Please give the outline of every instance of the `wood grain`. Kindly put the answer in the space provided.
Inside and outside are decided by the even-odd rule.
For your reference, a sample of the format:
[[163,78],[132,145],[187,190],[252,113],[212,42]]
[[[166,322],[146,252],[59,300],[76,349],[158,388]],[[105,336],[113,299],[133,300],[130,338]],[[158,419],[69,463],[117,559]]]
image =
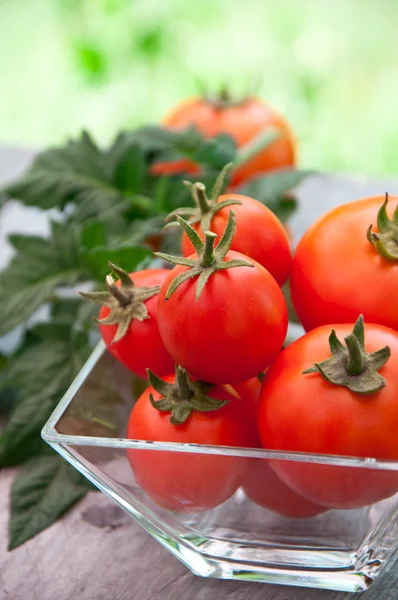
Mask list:
[[[196,577],[108,499],[99,493],[90,493],[77,507],[49,529],[11,553],[6,552],[9,489],[14,470],[3,470],[0,474],[0,600],[220,600],[227,598],[231,600],[345,600],[358,598],[362,595],[241,582],[207,580]],[[398,181],[368,181],[362,178],[322,175],[314,175],[300,186],[300,200],[306,207],[305,215],[299,213],[292,221],[296,241],[308,225],[308,218],[312,220],[333,206],[366,195],[388,192],[398,194]],[[30,153],[12,149],[0,149],[0,182],[16,176],[26,165]],[[367,600],[397,600],[398,568],[393,567],[363,596]],[[12,222],[21,209],[16,204],[8,209],[7,225],[0,218],[0,251],[4,240],[4,233],[21,229],[20,223]],[[42,226],[39,215],[37,223]]]

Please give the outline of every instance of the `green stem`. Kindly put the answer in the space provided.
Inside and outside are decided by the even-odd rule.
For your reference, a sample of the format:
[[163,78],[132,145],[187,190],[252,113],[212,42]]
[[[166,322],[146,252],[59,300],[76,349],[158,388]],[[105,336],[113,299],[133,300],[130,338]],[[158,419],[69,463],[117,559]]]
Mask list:
[[214,260],[214,243],[217,236],[214,232],[206,231],[204,234],[205,237],[203,253],[201,259],[201,267],[209,267],[213,264]]
[[206,195],[206,189],[203,184],[198,182],[194,184],[193,188],[195,196],[201,212],[203,216],[210,211],[210,205]]
[[131,302],[131,296],[124,293],[121,289],[117,287],[114,280],[112,276],[108,275],[106,278],[106,284],[107,288],[110,293],[118,302],[122,307],[128,306]]
[[357,338],[354,334],[349,334],[345,339],[346,344],[349,354],[349,360],[347,366],[347,370],[349,374],[353,376],[360,375],[363,371],[365,367],[362,349]]
[[176,379],[178,387],[179,393],[179,398],[182,400],[188,400],[191,398],[192,394],[189,384],[187,372],[176,365]]
[[239,149],[237,153],[237,156],[234,162],[234,169],[246,163],[260,152],[274,141],[280,137],[280,132],[273,128],[267,128],[261,132],[253,139]]

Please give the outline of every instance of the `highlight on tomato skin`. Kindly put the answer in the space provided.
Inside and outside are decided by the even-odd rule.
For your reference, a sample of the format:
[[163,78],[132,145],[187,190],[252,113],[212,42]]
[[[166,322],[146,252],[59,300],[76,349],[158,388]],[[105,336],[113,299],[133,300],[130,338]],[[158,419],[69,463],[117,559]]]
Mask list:
[[[213,100],[199,97],[187,99],[179,104],[163,119],[162,124],[171,129],[182,130],[194,125],[204,136],[210,138],[222,133],[231,135],[239,148],[251,141],[262,132],[272,128],[279,135],[277,139],[233,172],[231,182],[231,186],[236,186],[258,175],[274,169],[294,166],[296,162],[296,141],[291,128],[285,119],[259,98],[253,97],[244,98],[240,101],[223,101],[218,98]],[[184,167],[187,173],[194,173],[195,165],[189,161],[176,161],[176,163],[163,163],[155,166],[157,175],[174,173]]]
[[[229,499],[241,485],[248,466],[248,459],[214,454],[201,454],[199,449],[193,453],[165,451],[127,449],[127,456],[137,483],[156,504],[168,510],[183,512],[200,512],[212,509]],[[162,400],[163,396],[152,387],[148,387],[137,401],[131,412],[127,429],[127,439],[158,441],[184,444],[189,443],[221,446],[258,447],[258,435],[252,420],[247,414],[246,408],[233,391],[231,395],[224,387],[212,386],[207,395],[221,402],[222,406],[214,410],[202,412],[194,409],[182,424],[171,424],[170,412],[156,409],[153,405]],[[176,384],[176,374],[163,378],[163,383]],[[171,396],[175,399],[175,391]]]
[[[299,452],[348,457],[371,457],[382,460],[398,460],[398,332],[382,326],[363,322],[360,316],[355,324],[325,325],[309,332],[282,351],[271,366],[263,383],[258,408],[258,429],[263,447],[272,450]],[[274,460],[271,466],[283,482],[296,492],[311,501],[330,508],[351,509],[369,505],[398,493],[398,473],[394,471],[359,467]]]

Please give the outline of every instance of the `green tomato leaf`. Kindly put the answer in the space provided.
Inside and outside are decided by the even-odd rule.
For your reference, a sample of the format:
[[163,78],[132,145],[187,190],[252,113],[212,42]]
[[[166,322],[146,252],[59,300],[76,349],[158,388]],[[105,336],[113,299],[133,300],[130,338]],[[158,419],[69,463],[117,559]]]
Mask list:
[[58,323],[73,324],[76,322],[78,314],[82,306],[88,304],[80,297],[72,298],[58,298],[51,304],[50,311],[50,318]]
[[64,147],[54,148],[39,154],[32,164],[26,175],[6,188],[7,194],[31,206],[37,206],[43,209],[58,208],[62,210],[69,202],[77,203],[98,196],[104,199],[109,203],[115,203],[119,198],[120,192],[111,185],[110,181],[106,179],[105,155],[96,145],[87,132],[83,132],[79,140],[68,142]]
[[97,280],[103,283],[107,274],[109,274],[109,269],[108,262],[110,261],[119,266],[123,269],[131,272],[138,269],[141,263],[146,259],[152,255],[151,250],[143,246],[133,246],[129,247],[112,248],[100,247],[94,248],[87,252],[83,252],[82,257],[92,276]]
[[145,155],[142,149],[135,144],[131,143],[125,147],[124,152],[120,154],[113,168],[112,181],[116,188],[122,190],[124,194],[140,194],[145,188],[147,177],[147,165]]
[[[37,342],[30,345],[26,350],[21,352],[10,361],[6,381],[9,387],[17,390],[18,397],[13,410],[0,438],[0,467],[13,465],[25,460],[39,449],[40,431],[64,393],[87,359],[91,350],[86,333],[68,326],[46,323],[35,327]],[[68,328],[69,336],[65,335]]]
[[209,168],[220,170],[227,164],[233,161],[236,155],[236,144],[231,136],[225,134],[221,134],[216,137],[211,139],[205,140],[196,148],[191,157],[194,162]]
[[308,176],[313,172],[293,169],[280,169],[265,175],[257,177],[248,182],[243,184],[236,189],[237,193],[241,193],[247,195],[256,199],[264,204],[274,212],[282,222],[286,221],[294,212],[297,206],[297,202],[294,196],[289,195],[289,192]]
[[81,235],[80,243],[82,248],[89,249],[99,246],[105,246],[107,243],[107,235],[106,228],[104,222],[100,221],[91,221],[84,224],[82,228]]
[[48,239],[32,236],[11,236],[10,240],[17,252],[8,267],[0,273],[0,310],[2,317],[0,324],[0,335],[4,334],[29,318],[36,310],[42,304],[52,297],[56,288],[60,286],[74,285],[83,275],[79,257],[78,246],[74,229],[58,223],[52,223],[52,237]]
[[25,464],[14,480],[11,489],[11,518],[9,524],[9,550],[14,549],[52,524],[85,495],[90,487],[81,475],[57,455],[52,454],[48,456],[40,456],[33,458]]
[[164,156],[173,154],[180,156],[186,156],[194,152],[197,147],[202,143],[204,138],[195,127],[190,127],[182,131],[175,131],[156,126],[146,126],[126,134],[130,144],[136,143],[147,155],[158,155],[162,154]]
[[305,179],[305,178],[313,172],[293,169],[278,169],[266,175],[259,176],[240,186],[237,190],[238,193],[246,194],[258,200],[266,205],[271,202],[289,192]]

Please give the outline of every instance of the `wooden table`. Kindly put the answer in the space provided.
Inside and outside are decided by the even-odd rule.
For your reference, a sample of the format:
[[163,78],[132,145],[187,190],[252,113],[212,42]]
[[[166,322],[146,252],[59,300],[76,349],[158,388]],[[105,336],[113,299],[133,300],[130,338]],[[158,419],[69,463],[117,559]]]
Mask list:
[[[101,494],[92,492],[73,510],[49,529],[11,553],[6,552],[9,487],[15,470],[0,471],[0,600],[222,600],[226,598],[233,600],[339,600],[359,598],[360,594],[352,594],[242,582],[209,580],[196,577],[108,499]],[[398,180],[368,180],[360,178],[324,175],[315,175],[302,184],[299,191],[300,199],[310,211],[312,220],[333,206],[362,196],[387,192],[398,194]],[[9,178],[14,177],[26,166],[31,154],[20,150],[2,148],[0,152],[0,184]],[[398,568],[393,565],[388,573],[384,574],[365,595],[366,600],[398,600]],[[0,216],[0,257],[5,258],[4,234],[14,229],[20,209],[15,204],[7,208],[6,214]],[[31,210],[28,225],[30,230],[45,228],[41,215]],[[306,219],[299,216],[292,222],[298,236],[307,225]]]

